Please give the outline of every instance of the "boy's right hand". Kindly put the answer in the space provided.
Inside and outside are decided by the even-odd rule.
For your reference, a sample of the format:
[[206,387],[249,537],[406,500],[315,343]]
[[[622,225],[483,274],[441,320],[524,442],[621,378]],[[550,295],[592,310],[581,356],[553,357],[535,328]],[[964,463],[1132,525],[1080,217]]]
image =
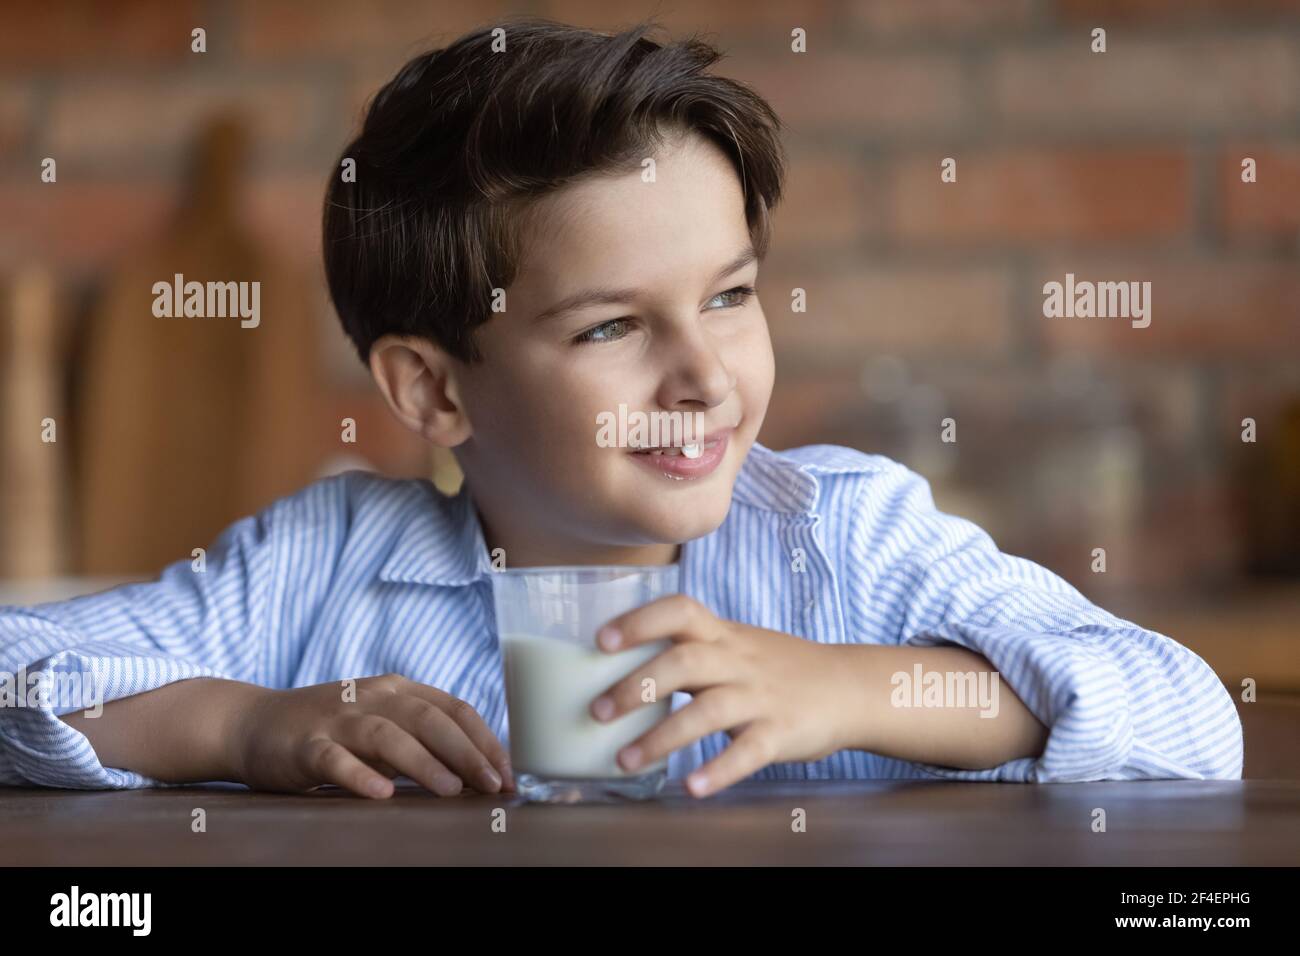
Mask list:
[[458,795],[463,782],[484,793],[515,789],[507,752],[472,706],[439,689],[393,674],[355,680],[355,700],[345,701],[343,681],[286,690],[266,690],[236,720],[231,758],[239,780],[253,789],[298,792],[332,783],[362,796],[384,799],[393,793],[391,778],[402,774],[441,796]]

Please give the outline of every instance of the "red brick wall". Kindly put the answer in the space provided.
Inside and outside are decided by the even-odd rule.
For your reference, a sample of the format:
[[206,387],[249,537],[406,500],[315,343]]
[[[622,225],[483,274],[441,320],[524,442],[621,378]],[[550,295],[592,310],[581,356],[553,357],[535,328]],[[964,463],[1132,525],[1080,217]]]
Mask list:
[[[1235,580],[1251,553],[1240,512],[1257,489],[1233,483],[1240,459],[1257,449],[1238,440],[1243,415],[1257,418],[1262,438],[1300,386],[1300,4],[1297,0],[839,0],[641,3],[604,0],[320,3],[239,2],[7,4],[0,36],[0,262],[42,261],[55,267],[66,302],[85,300],[122,251],[160,227],[175,203],[184,148],[206,112],[232,102],[243,107],[258,137],[246,211],[266,236],[316,278],[323,351],[334,385],[324,407],[365,421],[361,454],[400,474],[426,469],[425,449],[385,414],[343,341],[322,293],[317,248],[322,180],[365,100],[410,54],[496,14],[528,12],[604,29],[653,13],[673,32],[704,30],[729,53],[718,69],[753,84],[783,115],[793,166],[760,288],[778,351],[778,386],[762,439],[775,446],[830,441],[894,455],[932,478],[940,505],[981,521],[1004,548],[1047,562],[1087,592],[1208,588]],[[1153,283],[1153,325],[1133,330],[1126,321],[1043,318],[1041,285],[1072,271],[1077,277]],[[41,157],[59,158],[58,188],[41,188],[36,178]],[[939,418],[956,418],[957,446],[939,443]],[[189,52],[189,30],[206,28],[208,53]],[[1108,549],[1107,574],[1088,571],[1094,546]],[[1258,183],[1240,182],[1241,157],[1258,160]],[[791,313],[790,289],[807,289],[809,312]],[[1107,53],[1090,52],[1090,30],[1107,29]],[[790,30],[807,30],[808,53],[791,53]],[[957,159],[957,183],[939,181],[942,158]]]

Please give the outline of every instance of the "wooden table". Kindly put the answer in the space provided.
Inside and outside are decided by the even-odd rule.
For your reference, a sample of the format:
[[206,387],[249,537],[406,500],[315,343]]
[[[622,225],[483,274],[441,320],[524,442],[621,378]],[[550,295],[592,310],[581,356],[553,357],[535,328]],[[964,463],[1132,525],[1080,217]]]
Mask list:
[[[750,781],[698,801],[672,780],[658,801],[612,805],[526,805],[515,795],[464,794],[440,799],[404,781],[388,802],[369,802],[330,788],[301,796],[255,793],[234,785],[98,792],[0,788],[0,862],[9,865],[621,865],[935,865],[1294,865],[1300,862],[1300,783],[1292,781],[1158,781],[1033,785],[924,781],[837,780],[785,782]],[[206,834],[190,830],[195,807],[206,811]],[[1106,833],[1092,832],[1094,807],[1106,811]],[[806,813],[806,832],[791,830],[799,807]],[[504,810],[505,832],[493,832],[499,811]]]

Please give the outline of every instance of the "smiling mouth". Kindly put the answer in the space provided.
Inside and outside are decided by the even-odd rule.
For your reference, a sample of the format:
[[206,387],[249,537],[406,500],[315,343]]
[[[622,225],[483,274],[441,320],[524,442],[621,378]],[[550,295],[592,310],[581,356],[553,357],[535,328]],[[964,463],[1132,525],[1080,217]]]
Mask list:
[[641,464],[664,477],[680,480],[703,478],[713,472],[723,460],[734,428],[727,428],[705,436],[701,442],[676,445],[655,446],[630,450],[629,455]]
[[652,456],[683,457],[689,459],[699,459],[706,450],[716,447],[719,440],[715,439],[696,443],[677,446],[663,446],[634,450],[633,454]]
[[702,441],[677,445],[648,446],[644,448],[637,448],[631,449],[631,454],[658,457],[663,456],[670,457],[679,457],[693,460],[699,458],[706,452],[717,447],[721,443],[727,440],[735,428],[726,428],[706,435]]

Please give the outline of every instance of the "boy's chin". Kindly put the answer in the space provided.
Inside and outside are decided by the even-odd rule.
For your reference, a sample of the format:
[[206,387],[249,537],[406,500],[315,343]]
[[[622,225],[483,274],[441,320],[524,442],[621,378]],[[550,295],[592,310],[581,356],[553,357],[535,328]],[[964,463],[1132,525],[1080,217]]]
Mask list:
[[697,502],[648,505],[637,512],[635,520],[642,534],[658,542],[679,544],[711,534],[724,522],[729,509],[731,499],[727,495],[718,500],[714,495]]

